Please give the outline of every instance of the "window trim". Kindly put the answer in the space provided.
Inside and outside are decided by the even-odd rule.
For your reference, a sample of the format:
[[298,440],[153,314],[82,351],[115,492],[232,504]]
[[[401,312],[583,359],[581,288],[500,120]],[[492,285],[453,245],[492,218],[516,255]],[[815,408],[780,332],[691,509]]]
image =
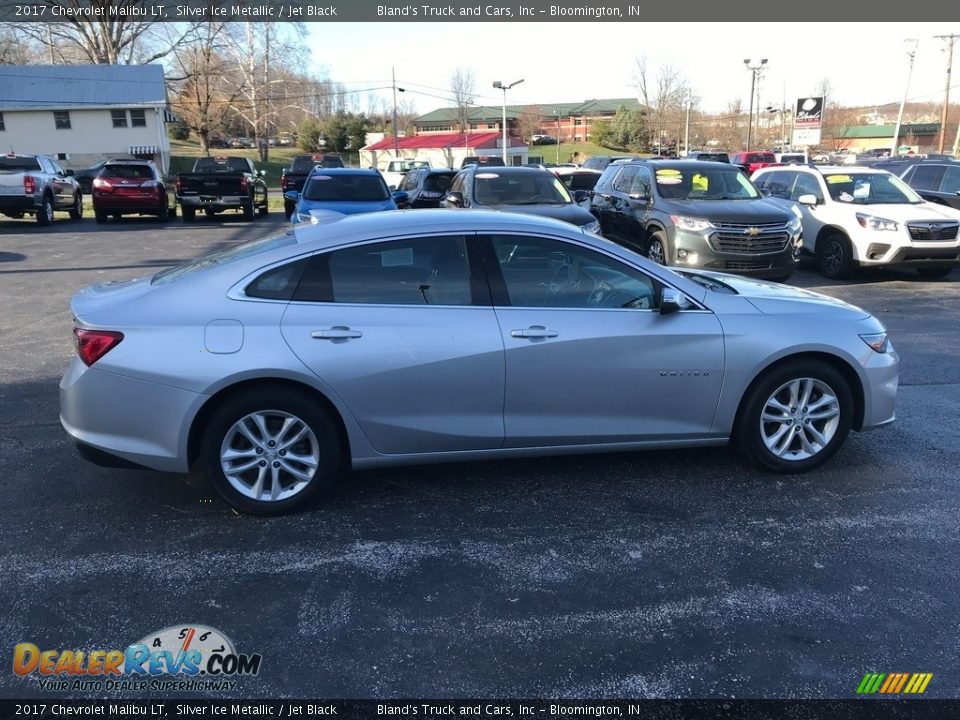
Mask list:
[[[129,128],[147,128],[146,114],[145,110],[141,109],[132,109],[128,111],[129,117]],[[139,113],[139,117],[135,117],[134,113]]]
[[129,127],[127,117],[127,110],[110,110],[112,125],[112,129],[125,129]]
[[[72,123],[70,115],[70,111],[55,111],[52,111],[56,130],[72,130]],[[65,125],[63,123],[65,119]]]

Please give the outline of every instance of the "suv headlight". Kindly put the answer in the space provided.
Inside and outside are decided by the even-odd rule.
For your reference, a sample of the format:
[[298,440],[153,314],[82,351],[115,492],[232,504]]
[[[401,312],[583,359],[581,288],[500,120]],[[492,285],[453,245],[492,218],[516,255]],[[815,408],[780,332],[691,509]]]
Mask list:
[[799,232],[802,228],[802,219],[798,217],[794,217],[789,220],[787,224],[787,228],[791,233],[795,233]]
[[862,213],[857,213],[856,218],[858,222],[862,227],[877,231],[897,231],[899,227],[897,222],[892,220]]
[[676,228],[696,232],[700,232],[714,228],[711,222],[704,219],[687,216],[679,216],[671,215],[671,220]]
[[589,233],[600,234],[601,230],[601,226],[598,220],[594,220],[581,226],[584,231]]
[[871,349],[878,353],[883,353],[887,352],[888,346],[888,340],[886,331],[881,333],[869,334],[861,334],[860,337]]

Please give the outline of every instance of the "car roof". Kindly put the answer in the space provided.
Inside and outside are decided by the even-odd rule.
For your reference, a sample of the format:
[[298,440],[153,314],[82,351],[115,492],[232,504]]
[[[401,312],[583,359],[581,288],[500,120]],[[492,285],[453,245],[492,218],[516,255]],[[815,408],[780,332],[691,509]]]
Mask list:
[[327,175],[331,176],[350,175],[370,175],[381,176],[379,170],[368,168],[336,168],[314,167],[310,172],[310,176],[317,175]]
[[880,173],[892,174],[882,168],[867,166],[825,165],[793,164],[760,169],[758,173],[766,174],[777,171],[789,171],[793,172],[800,171],[816,172],[821,174],[832,173],[857,174]]
[[473,171],[477,173],[489,173],[493,172],[498,173],[539,173],[548,172],[550,171],[540,167],[514,166],[486,166],[471,164],[461,169],[461,171]]
[[716,169],[716,167],[737,169],[735,166],[708,160],[703,161],[695,159],[673,158],[637,158],[626,161],[617,161],[611,165],[623,166],[633,164],[640,164],[666,168],[676,167],[677,168],[697,168]]

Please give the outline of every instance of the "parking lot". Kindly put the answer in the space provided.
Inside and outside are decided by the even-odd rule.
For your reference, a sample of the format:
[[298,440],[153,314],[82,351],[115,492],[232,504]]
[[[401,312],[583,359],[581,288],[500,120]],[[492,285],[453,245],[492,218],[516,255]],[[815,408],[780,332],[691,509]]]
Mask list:
[[[263,654],[262,670],[226,695],[262,697],[850,697],[866,672],[931,672],[927,696],[954,697],[960,693],[960,566],[956,554],[960,537],[960,270],[937,282],[921,282],[913,272],[875,271],[846,283],[825,282],[808,264],[790,281],[866,307],[886,324],[902,361],[897,423],[872,433],[855,434],[824,469],[793,478],[762,474],[725,449],[582,456],[355,472],[324,506],[286,518],[262,519],[234,514],[198,477],[99,468],[81,460],[59,426],[57,382],[73,353],[69,295],[89,283],[143,275],[219,246],[248,240],[283,224],[281,212],[249,223],[228,215],[190,225],[129,218],[103,226],[60,218],[50,229],[0,217],[0,491],[4,500],[0,563],[1,648],[29,641],[43,648],[122,648],[157,629],[196,622],[223,630],[241,652]],[[49,697],[31,681],[0,672],[0,695]]]

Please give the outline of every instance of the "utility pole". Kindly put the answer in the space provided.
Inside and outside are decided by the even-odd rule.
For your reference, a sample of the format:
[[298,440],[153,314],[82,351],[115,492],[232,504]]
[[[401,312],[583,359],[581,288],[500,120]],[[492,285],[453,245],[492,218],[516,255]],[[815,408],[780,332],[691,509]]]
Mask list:
[[525,81],[522,78],[512,83],[506,85],[500,81],[493,81],[493,87],[497,89],[501,89],[503,93],[502,118],[502,159],[505,166],[507,165],[508,155],[508,133],[506,119],[506,91]]
[[759,64],[751,64],[752,60],[748,58],[743,60],[745,66],[751,73],[751,86],[748,121],[748,130],[746,150],[750,152],[752,145],[753,112],[755,91],[758,74],[766,64],[769,61],[765,58],[760,60]]
[[688,92],[685,123],[684,146],[684,152],[685,156],[689,154],[689,142],[690,120],[690,115],[692,102]]
[[934,38],[944,40],[946,44],[947,61],[944,102],[942,113],[940,131],[938,145],[938,152],[943,154],[945,139],[947,118],[949,105],[949,98],[953,51],[954,45],[959,36],[952,33],[948,35],[940,35],[934,36]]
[[395,68],[391,67],[392,77],[393,105],[393,123],[394,149],[395,159],[399,159],[398,119],[397,114],[397,106],[396,93],[397,91],[395,75]]
[[891,158],[897,157],[899,153],[899,138],[905,106],[909,91],[910,82],[915,58],[919,42],[918,40],[909,38],[904,40],[908,47],[907,53],[909,60],[908,74],[903,99],[900,105],[897,122],[895,128]]

